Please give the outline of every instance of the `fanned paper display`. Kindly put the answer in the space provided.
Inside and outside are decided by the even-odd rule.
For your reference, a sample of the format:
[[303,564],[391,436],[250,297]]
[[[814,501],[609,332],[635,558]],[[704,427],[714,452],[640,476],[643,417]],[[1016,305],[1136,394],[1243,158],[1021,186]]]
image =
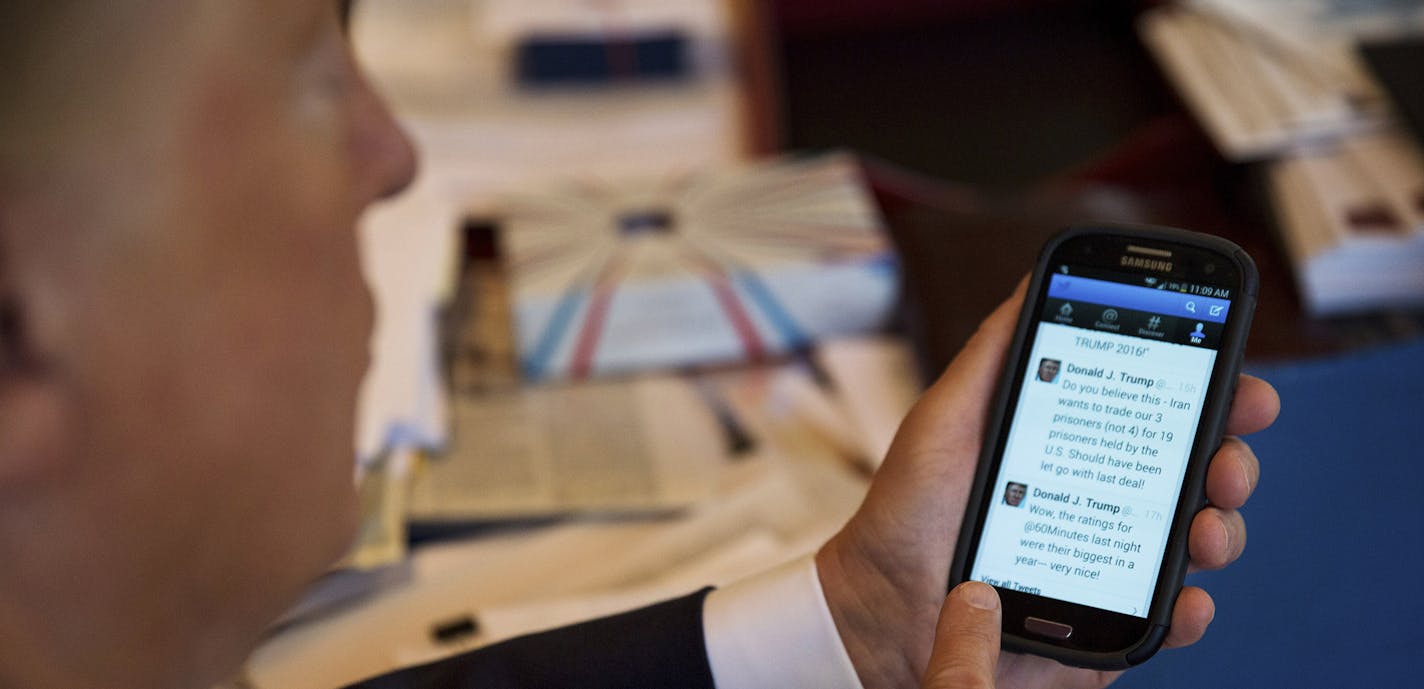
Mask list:
[[872,330],[884,324],[896,296],[898,268],[879,216],[853,157],[834,154],[807,159],[783,159],[759,164],[615,183],[576,180],[545,193],[510,197],[503,205],[500,239],[512,285],[520,366],[525,380],[578,379],[605,374],[757,360],[806,347],[823,336]]

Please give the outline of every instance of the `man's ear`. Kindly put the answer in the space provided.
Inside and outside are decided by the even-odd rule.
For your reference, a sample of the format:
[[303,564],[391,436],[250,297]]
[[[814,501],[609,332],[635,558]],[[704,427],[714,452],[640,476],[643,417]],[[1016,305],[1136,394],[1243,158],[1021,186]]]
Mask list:
[[5,250],[8,237],[0,225],[0,491],[48,472],[58,465],[62,457],[61,448],[69,430],[65,427],[62,389],[36,357],[26,329],[24,303],[14,280],[12,258]]

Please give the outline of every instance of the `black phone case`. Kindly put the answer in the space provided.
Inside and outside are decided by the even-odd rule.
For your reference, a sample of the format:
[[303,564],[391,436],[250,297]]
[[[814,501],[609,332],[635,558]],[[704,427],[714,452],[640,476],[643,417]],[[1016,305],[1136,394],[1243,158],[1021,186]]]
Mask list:
[[[1170,241],[1215,251],[1235,262],[1242,275],[1241,294],[1234,302],[1223,333],[1221,354],[1211,376],[1200,423],[1184,475],[1184,480],[1156,589],[1147,617],[1149,630],[1137,643],[1117,651],[1098,653],[1068,649],[1006,632],[1002,640],[1004,649],[1047,657],[1069,665],[1104,670],[1124,669],[1144,662],[1158,651],[1166,636],[1176,595],[1181,590],[1188,565],[1187,535],[1192,519],[1206,504],[1204,489],[1206,467],[1220,445],[1239,371],[1259,288],[1259,277],[1253,261],[1238,245],[1218,237],[1174,228],[1108,223],[1072,225],[1049,240],[1039,255],[1026,295],[1026,304],[1037,298],[1050,271],[1049,259],[1059,244],[1079,236],[1101,234]],[[969,544],[982,525],[985,498],[994,458],[1000,450],[1001,428],[1007,415],[1016,370],[1024,354],[1025,339],[1036,318],[1035,309],[1022,309],[993,401],[982,449],[950,571],[949,588],[965,581]]]

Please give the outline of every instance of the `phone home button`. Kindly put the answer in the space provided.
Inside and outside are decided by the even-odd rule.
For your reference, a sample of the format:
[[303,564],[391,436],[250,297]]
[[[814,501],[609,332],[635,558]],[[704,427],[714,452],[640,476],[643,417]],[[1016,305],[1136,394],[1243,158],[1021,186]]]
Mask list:
[[1025,630],[1041,635],[1059,639],[1066,639],[1070,637],[1073,631],[1073,627],[1069,625],[1035,617],[1027,617],[1024,622]]

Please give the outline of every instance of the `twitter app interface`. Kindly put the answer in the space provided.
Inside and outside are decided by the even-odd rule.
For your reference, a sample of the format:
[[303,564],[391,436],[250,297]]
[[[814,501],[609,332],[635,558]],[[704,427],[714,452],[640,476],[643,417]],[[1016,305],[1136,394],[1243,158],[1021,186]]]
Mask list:
[[1029,370],[1019,390],[990,509],[970,577],[989,584],[1140,617],[1147,613],[1230,302],[1227,290],[1162,284],[1145,285],[1143,276],[1094,278],[1054,273],[1033,341]]

